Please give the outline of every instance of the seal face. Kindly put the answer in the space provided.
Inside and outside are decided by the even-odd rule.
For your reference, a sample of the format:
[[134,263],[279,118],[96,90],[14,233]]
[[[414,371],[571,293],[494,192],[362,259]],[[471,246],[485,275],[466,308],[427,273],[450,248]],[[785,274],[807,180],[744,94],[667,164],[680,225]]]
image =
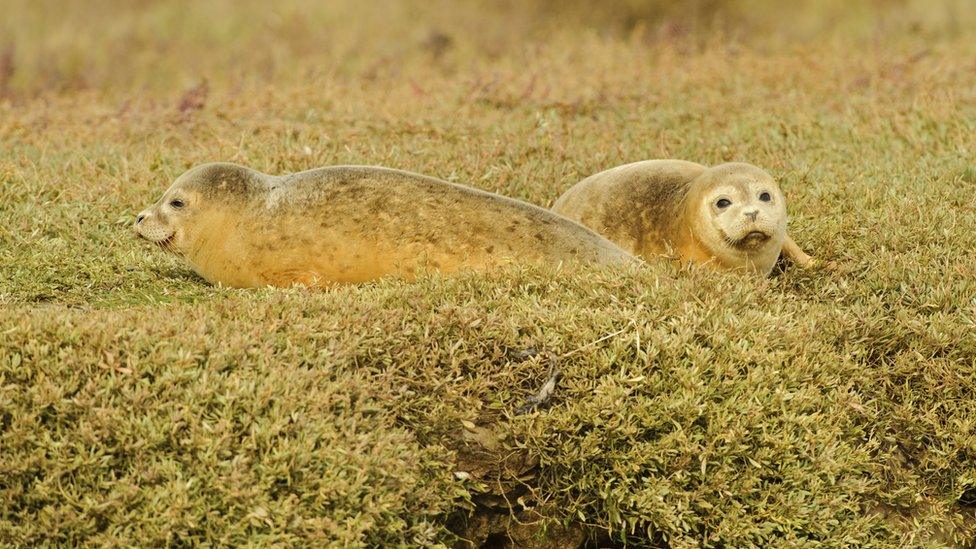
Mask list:
[[705,170],[688,185],[684,221],[692,235],[706,252],[724,266],[749,269],[767,275],[779,255],[785,239],[787,221],[785,199],[774,179],[766,172],[754,166],[736,163],[719,165]]
[[562,264],[627,264],[639,261],[602,236],[570,220],[527,203],[408,172],[376,167],[346,166],[323,168],[280,177],[268,175],[242,166],[221,163],[200,165],[181,175],[153,206],[138,214],[134,227],[139,236],[185,258],[197,273],[210,282],[239,287],[304,285],[313,286],[362,282],[389,275],[413,278],[419,271],[432,270],[448,273],[463,269],[484,269],[511,262],[556,266]]
[[699,164],[677,160],[651,160],[617,167],[587,178],[570,189],[556,201],[552,210],[596,230],[625,249],[646,259],[659,255],[676,255],[682,260],[750,271],[765,275],[770,273],[781,251],[802,265],[810,259],[792,243],[786,233],[787,216],[785,198],[773,177],[758,167],[743,163],[728,163],[709,168]]
[[202,237],[198,230],[201,225],[212,225],[216,218],[240,208],[247,200],[248,196],[260,193],[265,189],[259,173],[231,164],[208,164],[194,168],[180,176],[154,205],[140,213],[136,218],[135,229],[138,235],[170,251],[184,254],[190,251],[190,245]]

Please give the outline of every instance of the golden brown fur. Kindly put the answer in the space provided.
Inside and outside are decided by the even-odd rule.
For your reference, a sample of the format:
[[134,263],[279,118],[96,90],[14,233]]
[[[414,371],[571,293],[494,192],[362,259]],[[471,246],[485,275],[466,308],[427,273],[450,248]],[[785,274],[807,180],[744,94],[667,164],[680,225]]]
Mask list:
[[742,163],[730,163],[708,168],[699,164],[678,160],[650,160],[620,166],[589,177],[572,187],[556,201],[553,211],[588,226],[635,255],[648,259],[661,255],[674,256],[682,260],[769,274],[781,252],[803,267],[812,261],[787,235],[785,198],[773,178],[757,167]]
[[134,228],[141,236],[185,257],[197,273],[209,281],[237,287],[311,285],[363,282],[390,275],[412,279],[419,271],[432,270],[448,273],[463,269],[484,269],[510,262],[555,266],[561,264],[624,264],[638,262],[634,257],[585,227],[530,204],[416,174],[384,168],[353,166],[329,167],[278,177],[230,164],[209,164],[195,167],[177,179],[158,202],[140,215]]

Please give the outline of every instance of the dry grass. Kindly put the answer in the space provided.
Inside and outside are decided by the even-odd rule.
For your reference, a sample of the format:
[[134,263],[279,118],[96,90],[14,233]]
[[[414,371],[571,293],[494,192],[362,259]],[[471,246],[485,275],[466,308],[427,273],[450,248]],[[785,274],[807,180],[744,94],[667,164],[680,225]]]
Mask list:
[[[648,4],[591,14],[601,25],[582,29],[577,4],[553,13],[551,4],[409,3],[278,3],[269,16],[259,3],[39,2],[7,1],[0,52],[0,538],[11,543],[328,543],[352,546],[449,544],[461,511],[516,492],[519,519],[536,506],[545,520],[587,526],[602,541],[681,546],[966,546],[976,541],[976,230],[976,87],[976,50],[965,4],[861,3],[847,15],[830,2],[796,17],[755,16],[757,2],[722,3],[723,24],[659,22]],[[421,172],[547,205],[580,178],[620,163],[652,157],[750,161],[775,173],[790,201],[792,231],[802,246],[841,265],[838,273],[787,271],[766,282],[666,266],[564,275],[519,270],[406,284],[394,280],[325,292],[227,290],[204,285],[181,262],[133,241],[127,225],[180,171],[199,162],[230,159],[272,173],[345,163],[386,165]],[[564,374],[550,409],[519,416],[515,410],[545,379],[549,356],[557,356]]]

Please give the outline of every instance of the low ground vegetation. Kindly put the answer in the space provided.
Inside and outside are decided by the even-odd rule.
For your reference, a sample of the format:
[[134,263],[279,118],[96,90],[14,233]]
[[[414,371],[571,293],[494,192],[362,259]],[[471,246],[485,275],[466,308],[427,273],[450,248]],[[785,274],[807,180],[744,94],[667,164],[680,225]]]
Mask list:
[[[976,53],[963,4],[865,3],[840,20],[829,9],[771,27],[735,3],[729,27],[684,23],[670,11],[600,12],[586,29],[574,11],[539,1],[531,6],[386,2],[378,6],[234,3],[92,3],[85,9],[13,0],[0,67],[0,539],[13,544],[310,543],[363,546],[453,544],[459,539],[557,546],[580,542],[645,546],[971,546],[976,540],[976,145]],[[804,248],[839,265],[836,271],[785,270],[764,281],[671,265],[570,274],[521,269],[405,283],[393,280],[327,291],[222,289],[206,285],[176,259],[132,239],[132,215],[154,200],[176,175],[195,163],[228,159],[274,174],[333,164],[378,164],[420,172],[546,205],[579,179],[617,164],[661,156],[711,163],[745,159],[776,174],[789,200],[792,232]],[[551,401],[538,410],[522,409],[554,365],[563,373]]]

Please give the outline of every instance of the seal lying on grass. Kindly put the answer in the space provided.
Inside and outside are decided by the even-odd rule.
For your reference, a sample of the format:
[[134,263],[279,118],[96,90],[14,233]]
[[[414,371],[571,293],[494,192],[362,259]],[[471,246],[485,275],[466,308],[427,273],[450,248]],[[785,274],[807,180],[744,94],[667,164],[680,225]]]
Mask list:
[[210,282],[239,287],[310,285],[314,286],[362,282],[393,274],[410,280],[423,269],[449,273],[463,269],[484,269],[510,262],[554,266],[561,264],[628,264],[638,260],[592,230],[541,208],[520,201],[412,173],[385,168],[356,166],[327,167],[285,176],[271,176],[235,164],[217,163],[198,166],[181,175],[155,204],[138,215],[134,229],[142,237],[186,258],[196,272]]
[[591,176],[573,186],[555,202],[553,211],[590,227],[632,253],[645,259],[658,255],[677,255],[681,260],[755,272],[764,275],[769,274],[781,253],[799,265],[806,267],[813,264],[812,259],[800,249],[788,235],[785,198],[774,179],[758,167],[743,163],[728,163],[709,168],[699,164],[678,160],[650,160],[620,166]]

